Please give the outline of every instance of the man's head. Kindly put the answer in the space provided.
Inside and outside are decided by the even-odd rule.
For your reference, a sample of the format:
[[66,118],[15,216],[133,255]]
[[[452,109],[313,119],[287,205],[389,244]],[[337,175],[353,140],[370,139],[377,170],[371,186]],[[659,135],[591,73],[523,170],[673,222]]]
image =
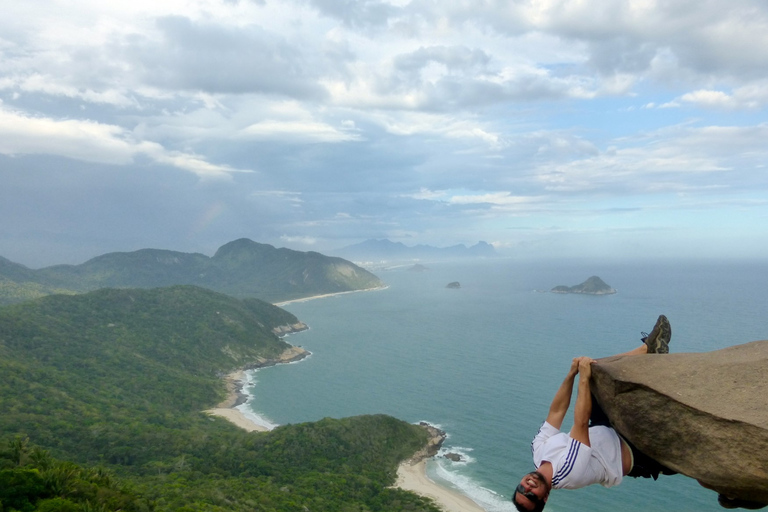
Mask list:
[[535,471],[525,475],[513,494],[512,500],[518,511],[525,512],[539,512],[543,510],[549,495],[550,487],[543,475],[537,471]]

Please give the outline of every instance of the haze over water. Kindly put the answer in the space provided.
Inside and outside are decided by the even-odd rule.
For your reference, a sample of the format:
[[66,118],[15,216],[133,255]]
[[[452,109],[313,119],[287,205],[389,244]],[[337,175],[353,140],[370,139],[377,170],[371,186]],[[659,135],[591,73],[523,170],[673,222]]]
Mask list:
[[[430,270],[416,273],[404,267],[375,272],[390,286],[386,289],[289,304],[284,307],[309,325],[311,330],[288,338],[290,343],[308,348],[314,355],[298,364],[271,368],[257,372],[252,409],[273,423],[282,424],[362,414],[385,413],[410,422],[427,421],[440,426],[450,434],[443,450],[463,454],[465,462],[455,463],[440,457],[427,468],[431,478],[457,487],[490,511],[514,510],[508,498],[521,475],[531,469],[530,441],[547,414],[549,403],[575,355],[603,357],[639,346],[641,331],[650,331],[659,313],[668,315],[673,329],[671,352],[701,352],[768,338],[768,326],[764,312],[768,298],[765,262],[666,262],[652,263],[518,262],[503,260],[460,263],[424,263]],[[720,511],[715,494],[682,475],[656,481],[627,479],[617,488],[607,489],[597,486],[582,490],[554,492],[546,510],[639,511]],[[613,296],[591,296],[539,293],[561,284],[576,285],[594,274],[619,291]],[[446,289],[447,282],[460,281],[461,289]],[[570,413],[563,426],[566,431],[572,423]]]

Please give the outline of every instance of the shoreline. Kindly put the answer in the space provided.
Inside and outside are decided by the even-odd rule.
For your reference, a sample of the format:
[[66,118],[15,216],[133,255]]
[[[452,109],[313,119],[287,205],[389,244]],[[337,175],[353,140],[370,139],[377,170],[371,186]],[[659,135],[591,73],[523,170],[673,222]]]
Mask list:
[[378,287],[358,290],[353,290],[317,295],[294,299],[273,303],[273,305],[280,307],[290,304],[295,303],[305,302],[311,300],[331,297],[355,293],[363,292],[378,291],[383,290],[388,288],[388,285]]
[[[445,438],[445,433],[427,424],[421,424],[431,432],[431,437],[426,446],[414,454],[411,458],[400,463],[397,470],[397,477],[394,487],[431,499],[445,512],[487,512],[483,508],[467,496],[458,491],[438,483],[429,478],[427,474],[427,459],[435,455]],[[220,417],[249,432],[268,432],[274,427],[265,420],[261,423],[245,414],[241,409],[247,402],[249,395],[242,390],[248,381],[247,371],[271,366],[299,361],[312,354],[301,347],[291,346],[275,360],[264,360],[233,372],[224,377],[228,397],[214,408],[203,411],[207,414]],[[294,302],[326,297],[339,294],[330,294],[289,301]],[[340,292],[344,294],[355,292]]]
[[238,407],[246,403],[247,395],[242,391],[245,384],[247,382],[246,371],[241,369],[231,373],[224,378],[228,392],[227,398],[214,408],[203,411],[209,415],[221,417],[229,421],[238,427],[250,432],[265,432],[270,429],[254,421],[247,417]]
[[444,512],[487,512],[482,507],[465,495],[457,491],[437,483],[428,477],[426,465],[428,459],[423,459],[416,462],[406,461],[401,463],[398,468],[396,482],[394,486],[404,490],[413,492],[421,496],[432,499]]
[[215,407],[204,411],[207,414],[224,418],[239,427],[251,432],[265,432],[275,428],[265,420],[260,422],[244,413],[241,409],[247,402],[249,395],[242,390],[248,382],[247,371],[273,366],[279,364],[286,364],[299,361],[309,356],[310,352],[300,347],[291,346],[274,359],[262,359],[241,369],[235,371],[225,376],[224,379],[227,390],[227,397]]
[[[426,450],[416,453],[412,459],[401,462],[397,470],[397,478],[393,487],[412,492],[424,497],[431,499],[445,512],[487,512],[467,496],[453,489],[437,483],[427,476],[427,461]],[[245,370],[239,370],[226,376],[227,385],[231,388],[230,394],[225,402],[220,403],[218,407],[204,411],[209,414],[221,417],[249,432],[269,432],[270,428],[255,421],[244,414],[235,404],[242,392],[242,383],[246,382]]]

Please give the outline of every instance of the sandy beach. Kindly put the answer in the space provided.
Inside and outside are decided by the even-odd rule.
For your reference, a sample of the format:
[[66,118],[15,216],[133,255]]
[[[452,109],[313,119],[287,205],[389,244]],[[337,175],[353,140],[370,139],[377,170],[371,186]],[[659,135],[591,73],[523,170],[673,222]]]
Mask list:
[[248,431],[258,431],[260,432],[267,431],[269,429],[252,421],[245,416],[242,412],[237,409],[231,408],[215,408],[205,411],[207,413],[225,418],[237,426]]
[[311,296],[307,297],[274,303],[274,305],[280,307],[289,304],[303,302],[317,299],[330,297],[354,293],[383,290],[389,287],[387,286],[380,286],[382,287],[371,288],[367,289],[355,290],[333,293]]
[[426,472],[426,460],[422,460],[414,464],[407,462],[401,463],[398,469],[397,480],[395,486],[432,499],[446,512],[486,512],[483,508],[461,493],[442,486],[429,479]]
[[[422,459],[416,462],[410,460],[399,464],[395,486],[432,499],[446,512],[485,512],[483,508],[461,493],[440,485],[428,478],[426,471],[426,460]],[[205,411],[206,413],[224,418],[241,428],[250,432],[264,432],[270,429],[255,422],[243,414],[237,407],[242,403],[243,397],[242,389],[247,380],[245,371],[241,370],[229,374],[225,378],[228,394],[225,400],[216,407]],[[289,350],[285,352],[286,358],[294,353]]]
[[246,381],[245,371],[239,370],[226,376],[225,381],[228,392],[227,398],[215,408],[204,411],[212,415],[223,417],[237,426],[248,431],[268,431],[269,429],[247,418],[237,407],[242,395],[241,391]]

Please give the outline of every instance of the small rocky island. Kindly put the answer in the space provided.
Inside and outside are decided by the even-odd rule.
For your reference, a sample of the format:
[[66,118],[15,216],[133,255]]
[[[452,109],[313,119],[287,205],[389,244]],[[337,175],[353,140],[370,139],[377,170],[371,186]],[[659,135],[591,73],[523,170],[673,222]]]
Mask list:
[[453,281],[455,282],[451,282],[446,285],[446,288],[457,289],[459,289],[461,286],[459,282],[457,281]]
[[599,276],[592,276],[582,283],[574,286],[570,286],[560,285],[555,287],[550,291],[553,293],[560,293],[564,294],[568,293],[579,294],[602,295],[613,294],[617,293],[617,291],[604,282]]

